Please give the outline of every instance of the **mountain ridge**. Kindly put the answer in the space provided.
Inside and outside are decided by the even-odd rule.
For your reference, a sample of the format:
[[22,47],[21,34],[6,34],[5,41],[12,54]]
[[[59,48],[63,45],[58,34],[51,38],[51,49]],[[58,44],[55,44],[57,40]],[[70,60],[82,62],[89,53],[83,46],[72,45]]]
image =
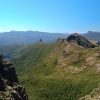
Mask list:
[[[98,65],[100,62],[100,58],[99,60],[100,55],[99,50],[100,52],[100,47],[88,48],[81,46],[77,43],[72,41],[73,42],[69,42],[68,43],[67,38],[59,38],[54,44],[38,43],[30,47],[32,48],[27,51],[28,52],[25,51],[18,59],[19,63],[18,62],[17,65],[18,66],[18,63],[20,68],[22,67],[22,69],[18,70],[19,68],[17,70],[17,72],[21,72],[18,74],[21,84],[26,87],[27,90],[30,95],[29,94],[29,99],[32,100],[33,100],[34,97],[34,100],[58,100],[76,100],[82,97],[87,94],[88,94],[96,87],[97,87],[100,81],[99,76],[100,78],[100,71]],[[13,59],[14,64],[16,65],[17,59],[15,59],[15,62]],[[47,45],[51,45],[50,46],[48,49]],[[40,56],[35,56],[38,55]],[[51,51],[50,49],[51,47]],[[29,69],[30,67],[30,71]],[[25,70],[25,74],[24,72]]]
[[[97,87],[100,82],[100,47],[98,46],[93,47],[93,48],[89,46],[87,48],[79,44],[77,41],[83,42],[88,44],[87,39],[82,39],[79,34],[74,34],[74,37],[76,38],[71,38],[71,41],[69,37],[73,35],[73,34],[66,38],[67,37],[57,39],[56,42],[52,43],[45,43],[38,41],[39,42],[35,44],[30,46],[29,48],[26,48],[15,55],[13,56],[20,55],[11,60],[12,61],[16,67],[16,71],[19,79],[19,82],[26,88],[27,92],[29,95],[29,100],[77,100],[85,95],[86,95],[93,91],[93,89]],[[68,39],[70,40],[68,43]],[[79,36],[78,37],[78,38],[75,37]],[[92,45],[90,42],[89,43]]]
[[67,38],[67,34],[55,33],[44,32],[34,31],[9,31],[11,32],[6,32],[0,33],[0,44],[30,44],[28,43],[32,44],[37,43],[41,38],[44,42],[48,42],[46,43],[50,42],[54,42],[57,38],[62,37],[62,38],[66,36]]
[[71,34],[71,35],[67,37],[67,41],[70,42],[74,42],[81,46],[85,47],[86,48],[92,48],[96,46],[94,45],[85,38],[80,35],[76,33],[73,34]]
[[90,31],[86,32],[88,33],[80,34],[86,38],[92,40],[90,39],[95,40],[100,40],[100,32]]
[[[68,35],[72,33],[65,33],[67,34],[59,33],[51,33],[47,32],[33,31],[11,31],[9,32],[0,32],[0,44],[5,44],[3,45],[8,44],[33,44],[37,43],[41,38],[44,42],[49,43],[54,42],[59,38],[64,38],[68,36]],[[99,35],[100,32],[96,32],[90,31],[88,32],[83,34],[79,34],[90,40],[92,39],[93,40],[100,40],[100,33]]]

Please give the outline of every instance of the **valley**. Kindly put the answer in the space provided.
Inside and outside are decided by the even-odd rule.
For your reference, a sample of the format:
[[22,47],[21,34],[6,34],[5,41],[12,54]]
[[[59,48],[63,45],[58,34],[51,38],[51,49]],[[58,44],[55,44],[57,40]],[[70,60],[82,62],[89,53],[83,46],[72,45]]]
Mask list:
[[[11,61],[14,63],[20,83],[25,87],[29,97],[29,100],[78,100],[78,99],[90,94],[93,90],[93,89],[97,88],[100,82],[100,47],[91,43],[88,40],[77,34],[73,34],[66,38],[61,38],[57,39],[57,41],[53,43],[49,43],[39,42],[33,45],[22,47],[23,46],[15,47],[9,48],[9,46],[7,51],[2,50],[2,54],[3,52],[5,53],[6,52],[6,54],[11,56]],[[11,50],[15,50],[11,52],[10,53]],[[12,49],[12,48],[16,48],[17,49]],[[92,100],[91,98],[90,96],[90,100]],[[98,98],[99,94],[98,97],[96,94],[97,98]],[[95,93],[94,96],[95,98]]]
[[0,100],[100,100],[100,0],[0,0]]

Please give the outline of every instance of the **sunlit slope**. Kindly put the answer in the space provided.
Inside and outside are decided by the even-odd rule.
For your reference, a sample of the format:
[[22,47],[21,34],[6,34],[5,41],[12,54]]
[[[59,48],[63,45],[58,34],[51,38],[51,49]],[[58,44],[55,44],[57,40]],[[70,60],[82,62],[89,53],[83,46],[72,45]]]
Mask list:
[[5,56],[6,55],[11,57],[12,58],[17,58],[19,56],[21,56],[19,55],[23,53],[23,50],[27,49],[27,48],[32,45],[28,44],[21,44],[19,45],[0,45],[0,53],[4,55]]
[[91,91],[93,92],[90,92],[90,94],[84,96],[78,99],[81,100],[99,100],[100,98],[100,83],[96,88]]
[[33,69],[34,66],[38,66],[36,65],[41,62],[48,57],[48,54],[49,56],[51,52],[52,52],[56,45],[56,43],[48,44],[41,42],[37,43],[36,44],[31,46],[28,48],[22,51],[24,52],[20,53],[20,56],[12,60],[12,61],[15,65],[16,67],[17,65],[16,69],[18,74],[26,73],[30,71],[32,67]]
[[[21,83],[22,84],[25,86],[27,91],[29,95],[29,100],[77,100],[85,95],[90,94],[91,91],[93,91],[93,89],[97,87],[100,82],[100,47],[89,48],[91,47],[89,46],[86,48],[81,45],[81,47],[76,40],[69,42],[68,43],[67,39],[58,39],[56,43],[52,44],[50,44],[38,43],[32,46],[23,52],[23,55],[18,59],[19,60],[15,59],[15,65],[17,66],[16,68],[19,76],[18,76]],[[78,41],[80,40],[79,38]],[[80,43],[82,42],[81,40]]]
[[[44,49],[49,45],[45,44],[47,46],[45,47],[44,48],[44,44],[37,44],[34,47],[33,51],[37,54],[39,55],[39,51],[41,55],[42,53],[44,58],[42,60],[41,56],[34,56],[34,57],[38,60],[32,59],[32,61],[35,61],[33,66],[37,65],[31,71],[24,74],[20,76],[19,74],[20,81],[26,88],[26,89],[29,94],[29,99],[31,100],[35,99],[33,100],[76,100],[85,95],[88,94],[99,84],[100,80],[100,72],[99,68],[100,60],[100,47],[90,48],[87,49],[75,43],[69,43],[65,40],[59,39],[56,46],[55,45],[53,49],[52,45],[49,49],[49,51],[52,46],[52,53],[50,53],[50,55],[45,57],[44,54],[46,54],[48,50],[46,48],[45,53],[43,53]],[[29,68],[32,63],[30,60],[31,60],[31,56],[33,57],[33,54],[31,53],[32,55],[28,56],[28,51],[27,50],[26,58],[25,57],[23,58]],[[39,50],[36,49],[37,45],[39,45],[40,50],[38,49]],[[29,58],[30,59],[26,60],[25,59],[29,56]],[[20,61],[22,59],[21,57]],[[39,62],[41,63],[36,63]]]

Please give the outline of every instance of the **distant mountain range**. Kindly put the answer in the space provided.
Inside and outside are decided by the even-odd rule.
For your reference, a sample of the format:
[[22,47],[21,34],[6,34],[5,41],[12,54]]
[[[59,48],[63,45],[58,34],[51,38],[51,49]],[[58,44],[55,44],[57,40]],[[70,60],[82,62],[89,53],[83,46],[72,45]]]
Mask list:
[[[41,38],[42,40],[42,41],[47,43],[54,42],[59,38],[66,38],[70,33],[63,34],[61,33],[52,33],[46,32],[32,31],[9,31],[11,32],[6,32],[0,33],[0,44],[32,44],[37,43]],[[99,40],[100,40],[100,32],[87,31],[89,32],[82,34],[81,35],[88,39]]]
[[100,32],[88,31],[87,33],[81,34],[83,36],[88,39],[93,40],[100,40]]
[[35,31],[9,31],[11,32],[6,32],[0,33],[0,44],[29,44],[29,43],[33,44],[37,42],[38,42],[41,38],[43,42],[48,42],[46,43],[50,42],[54,42],[59,38],[63,38],[68,36],[68,34],[54,33],[43,32]]

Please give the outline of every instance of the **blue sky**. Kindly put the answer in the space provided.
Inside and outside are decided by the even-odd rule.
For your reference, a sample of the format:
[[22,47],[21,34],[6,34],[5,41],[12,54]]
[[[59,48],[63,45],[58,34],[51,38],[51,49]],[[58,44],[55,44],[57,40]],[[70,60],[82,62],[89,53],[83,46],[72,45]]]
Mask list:
[[89,31],[100,31],[100,0],[0,0],[0,30],[1,32],[4,31],[16,30],[23,31],[31,30],[36,31],[55,32],[63,32],[61,33],[70,32],[81,32],[81,33]]

